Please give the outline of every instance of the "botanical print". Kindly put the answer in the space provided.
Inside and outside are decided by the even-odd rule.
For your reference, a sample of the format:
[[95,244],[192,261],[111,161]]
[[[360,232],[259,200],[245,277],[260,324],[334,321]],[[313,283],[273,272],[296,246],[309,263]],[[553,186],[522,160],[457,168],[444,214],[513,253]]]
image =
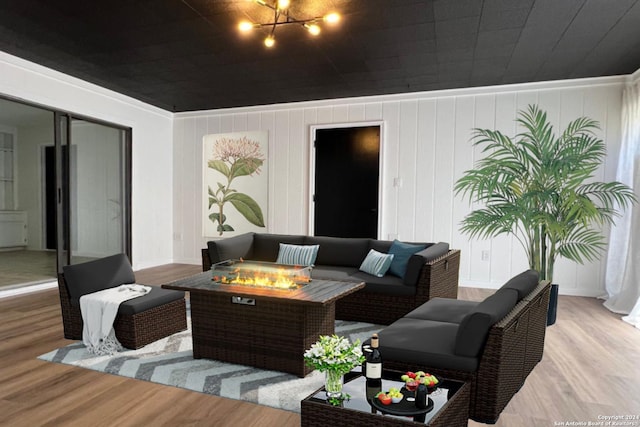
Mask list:
[[226,233],[251,231],[252,227],[265,228],[265,219],[261,206],[266,206],[267,178],[264,170],[266,157],[268,136],[266,132],[242,132],[238,133],[207,135],[203,137],[204,157],[204,187],[206,191],[204,206],[205,211],[203,235],[208,236],[222,236]]

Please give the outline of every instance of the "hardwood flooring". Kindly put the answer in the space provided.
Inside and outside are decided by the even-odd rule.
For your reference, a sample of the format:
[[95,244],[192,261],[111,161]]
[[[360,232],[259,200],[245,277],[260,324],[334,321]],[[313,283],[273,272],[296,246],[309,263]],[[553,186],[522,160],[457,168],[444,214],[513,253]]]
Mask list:
[[[0,299],[0,426],[271,426],[278,427],[299,426],[298,414],[244,402],[220,398],[199,393],[37,360],[36,356],[71,343],[63,337],[58,295],[56,289],[20,296]],[[599,421],[599,416],[624,415],[640,415],[640,330],[621,321],[620,317],[602,307],[601,301],[590,298],[560,296],[557,324],[548,328],[544,357],[502,414],[496,427],[549,427],[572,421],[586,423]],[[199,265],[170,265],[136,272],[139,283],[158,284],[198,272]],[[461,288],[459,298],[478,300],[492,292],[488,290]],[[483,425],[470,421],[470,427]]]

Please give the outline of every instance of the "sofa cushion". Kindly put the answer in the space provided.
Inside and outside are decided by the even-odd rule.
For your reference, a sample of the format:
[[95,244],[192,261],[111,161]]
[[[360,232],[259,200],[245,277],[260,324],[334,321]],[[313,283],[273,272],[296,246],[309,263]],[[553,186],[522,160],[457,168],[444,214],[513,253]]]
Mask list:
[[371,249],[360,266],[359,270],[372,275],[379,277],[384,277],[390,266],[393,259],[393,255],[389,254],[384,254],[377,251],[373,249]]
[[252,260],[270,262],[275,262],[279,253],[280,243],[300,245],[304,243],[304,236],[298,235],[291,235],[269,234],[255,233],[253,241],[253,247]]
[[405,283],[410,284],[416,284],[419,278],[422,268],[424,264],[442,256],[447,254],[449,251],[449,243],[439,242],[435,244],[427,244],[425,249],[411,256],[408,261],[405,276],[404,274]]
[[328,280],[341,281],[351,281],[355,280],[350,275],[355,274],[359,271],[356,267],[330,266],[317,265],[313,267],[311,275],[312,275],[312,279]]
[[456,336],[455,353],[462,356],[473,357],[478,356],[483,347],[490,327],[504,317],[515,307],[518,297],[518,292],[513,289],[501,289],[484,300],[480,303],[462,319]]
[[344,238],[316,236],[305,236],[304,244],[319,244],[318,255],[316,261],[316,265],[322,265],[345,266],[358,268],[366,256],[369,250],[369,239],[361,238]]
[[468,357],[456,354],[454,351],[458,324],[417,319],[401,318],[378,333],[381,353],[385,359],[404,362],[417,367],[426,366],[437,368],[470,372],[476,371],[478,366],[478,359],[474,357]]
[[388,253],[391,246],[393,242],[392,241],[371,239],[369,243],[369,249],[373,249],[379,252],[384,253]]
[[302,266],[310,266],[314,265],[318,253],[319,245],[293,245],[280,243],[278,256],[276,262],[278,264]]
[[243,258],[247,259],[251,259],[254,234],[252,231],[235,236],[211,241],[207,242],[207,247],[209,251],[209,256],[212,264],[224,261]]
[[409,260],[412,255],[425,249],[426,249],[426,245],[420,244],[412,244],[401,242],[395,239],[390,248],[388,253],[395,255],[389,270],[390,273],[401,278],[404,278]]
[[182,291],[171,290],[153,286],[150,292],[140,297],[135,298],[122,302],[119,307],[118,312],[122,314],[131,315],[143,312],[151,308],[157,307],[180,299],[184,299],[185,293]]
[[415,295],[416,291],[415,287],[405,285],[402,279],[388,274],[381,278],[369,274],[364,272],[359,271],[350,275],[348,281],[361,282],[365,282],[365,288],[361,291],[382,294],[405,296]]
[[537,271],[530,269],[512,278],[503,285],[500,289],[515,289],[518,293],[518,301],[522,300],[525,297],[533,291],[537,286],[539,282],[539,274]]
[[476,308],[479,302],[436,297],[431,299],[407,314],[404,317],[453,323],[460,324],[465,316]]
[[128,258],[124,253],[114,255],[80,264],[63,266],[63,272],[71,300],[78,302],[80,297],[83,295],[118,286],[122,284],[135,283],[135,276]]

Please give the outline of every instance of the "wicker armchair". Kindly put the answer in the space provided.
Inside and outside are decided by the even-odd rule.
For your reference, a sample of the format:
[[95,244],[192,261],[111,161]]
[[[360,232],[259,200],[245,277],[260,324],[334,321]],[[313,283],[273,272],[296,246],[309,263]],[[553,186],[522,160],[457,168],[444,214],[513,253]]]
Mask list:
[[528,375],[542,358],[546,327],[546,319],[549,300],[550,286],[549,281],[543,281],[514,307],[508,314],[490,328],[479,362],[476,372],[437,368],[426,364],[418,366],[414,363],[409,363],[385,359],[385,367],[402,371],[411,370],[421,370],[446,378],[471,382],[471,393],[469,418],[482,423],[495,424],[502,411],[514,395],[523,385]]
[[[115,335],[125,348],[137,349],[157,340],[186,329],[187,325],[184,292],[174,291],[154,287],[149,294],[122,303],[114,322]],[[83,322],[79,302],[79,295],[117,286],[124,283],[132,283],[135,279],[128,260],[123,253],[82,264],[63,267],[64,272],[57,275],[65,339],[82,340]]]

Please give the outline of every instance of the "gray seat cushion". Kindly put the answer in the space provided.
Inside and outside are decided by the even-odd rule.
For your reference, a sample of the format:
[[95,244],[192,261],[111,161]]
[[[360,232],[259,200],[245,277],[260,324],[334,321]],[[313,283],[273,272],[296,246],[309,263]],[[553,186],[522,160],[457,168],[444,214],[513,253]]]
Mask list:
[[516,305],[518,296],[518,292],[513,289],[501,289],[480,303],[470,312],[465,316],[459,326],[454,350],[457,355],[471,357],[477,357],[484,346],[485,341],[490,327],[508,314]]
[[149,309],[163,305],[177,300],[184,299],[185,293],[182,291],[171,290],[153,286],[152,287],[151,291],[143,296],[128,300],[121,303],[118,311],[120,314],[131,315],[143,312]]
[[478,365],[478,359],[474,357],[467,357],[456,354],[454,350],[458,325],[451,323],[417,319],[401,318],[384,329],[379,334],[381,355],[389,360],[404,362],[417,366],[427,366],[435,368],[459,370],[469,372],[476,372]]
[[403,317],[460,324],[465,316],[476,308],[479,302],[436,297],[428,301],[407,314]]
[[339,281],[352,281],[351,275],[357,273],[358,269],[355,267],[333,266],[315,265],[312,270],[312,279],[332,280]]
[[318,254],[316,260],[316,265],[320,265],[343,266],[359,268],[366,256],[369,250],[370,239],[360,238],[346,238],[313,236],[306,236],[303,244],[310,245],[319,245]]
[[71,300],[79,304],[79,298],[83,295],[118,286],[122,284],[135,283],[135,276],[128,258],[125,254],[117,254],[81,264],[63,266],[63,272]]
[[533,291],[537,286],[539,282],[539,274],[537,271],[530,269],[512,278],[503,285],[500,289],[515,289],[518,293],[518,301],[522,300],[525,297]]
[[364,272],[358,271],[350,276],[350,281],[365,282],[365,286],[364,291],[373,293],[382,294],[404,296],[408,296],[415,295],[416,291],[415,287],[405,285],[402,279],[388,274],[381,278]]
[[209,251],[209,256],[212,264],[228,260],[239,259],[241,258],[250,259],[252,255],[252,251],[254,235],[256,233],[250,232],[228,238],[226,238],[207,242],[207,247]]

